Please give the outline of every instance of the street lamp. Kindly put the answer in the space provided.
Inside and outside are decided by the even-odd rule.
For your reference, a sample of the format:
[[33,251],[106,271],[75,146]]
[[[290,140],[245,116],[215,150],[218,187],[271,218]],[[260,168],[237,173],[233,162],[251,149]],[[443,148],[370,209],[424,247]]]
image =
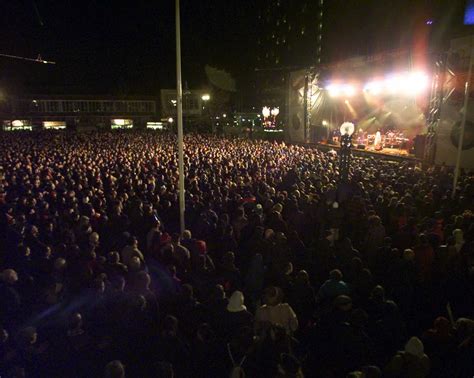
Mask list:
[[352,141],[352,136],[354,132],[355,128],[354,124],[350,122],[344,122],[340,128],[341,137],[340,146],[340,161],[339,168],[340,180],[347,183],[349,176],[349,172],[352,155],[351,153]]
[[264,108],[263,106],[262,112],[262,116],[263,114],[264,118],[268,118],[270,115],[270,108],[265,106]]

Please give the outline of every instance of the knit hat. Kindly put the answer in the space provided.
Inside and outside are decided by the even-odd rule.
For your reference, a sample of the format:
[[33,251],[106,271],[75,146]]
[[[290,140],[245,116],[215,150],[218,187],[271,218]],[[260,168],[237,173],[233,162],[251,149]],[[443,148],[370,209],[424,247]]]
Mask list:
[[227,311],[232,312],[238,312],[243,311],[247,309],[245,305],[244,304],[244,296],[242,292],[240,291],[235,291],[231,296],[229,299],[229,302],[227,306]]
[[424,348],[423,344],[419,338],[417,337],[411,337],[405,346],[405,352],[412,355],[416,356],[416,357],[420,358],[424,356]]

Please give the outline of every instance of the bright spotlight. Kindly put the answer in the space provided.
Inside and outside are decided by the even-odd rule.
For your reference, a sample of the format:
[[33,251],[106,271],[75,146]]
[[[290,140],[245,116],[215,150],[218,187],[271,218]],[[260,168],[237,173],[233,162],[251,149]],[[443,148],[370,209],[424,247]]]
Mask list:
[[169,119],[168,117],[168,122],[171,123],[175,122],[174,121],[174,120],[171,116]]
[[333,84],[326,86],[326,89],[331,97],[336,97],[340,95],[341,90],[340,86]]
[[349,100],[346,99],[344,102],[346,105],[349,105]]
[[344,94],[345,95],[349,97],[350,97],[354,96],[356,91],[354,86],[350,85],[344,85],[342,89]]
[[209,94],[206,94],[202,95],[201,99],[204,101],[208,101],[210,100],[210,96]]
[[404,92],[408,95],[417,95],[421,93],[427,89],[429,82],[428,76],[424,73],[420,72],[413,72],[408,75],[404,83]]
[[381,82],[377,81],[373,81],[368,83],[364,86],[364,91],[370,94],[371,95],[379,95],[382,91],[383,85]]
[[323,126],[328,126],[329,124],[327,120],[323,120],[322,123]]
[[398,93],[403,85],[401,76],[399,75],[394,75],[390,77],[385,81],[385,85],[388,92],[392,94]]

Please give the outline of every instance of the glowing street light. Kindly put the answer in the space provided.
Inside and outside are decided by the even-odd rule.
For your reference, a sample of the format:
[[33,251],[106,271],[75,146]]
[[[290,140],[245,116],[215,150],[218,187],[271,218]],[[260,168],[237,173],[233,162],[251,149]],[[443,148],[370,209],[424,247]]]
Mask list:
[[263,107],[262,112],[262,116],[263,114],[264,118],[268,118],[269,117],[271,112],[269,107],[265,107],[267,106]]

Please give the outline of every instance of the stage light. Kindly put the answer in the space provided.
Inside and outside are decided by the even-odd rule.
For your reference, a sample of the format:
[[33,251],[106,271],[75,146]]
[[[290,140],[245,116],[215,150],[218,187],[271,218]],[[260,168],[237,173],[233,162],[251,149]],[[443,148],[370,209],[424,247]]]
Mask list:
[[346,105],[349,105],[349,100],[346,99],[344,102]]
[[404,90],[405,94],[410,95],[417,95],[421,93],[427,89],[429,82],[428,76],[422,72],[415,72],[408,74],[404,82]]
[[327,120],[323,120],[322,123],[323,126],[328,126],[329,124]]
[[339,85],[331,84],[326,87],[326,89],[331,97],[336,97],[340,95],[341,89]]
[[354,133],[355,127],[353,123],[349,122],[345,122],[341,125],[340,130],[340,132],[342,136],[347,134],[348,135],[350,136],[351,135]]
[[208,101],[210,100],[210,96],[209,94],[206,94],[202,95],[201,99],[204,101]]
[[279,108],[276,107],[271,110],[271,115],[276,116],[274,117],[278,116],[279,112]]
[[385,86],[387,91],[391,94],[395,94],[399,92],[402,87],[402,77],[399,75],[393,75],[388,77],[385,81]]
[[367,83],[364,87],[364,91],[370,94],[371,95],[377,95],[381,94],[383,87],[383,83],[379,81],[374,81]]
[[342,91],[346,96],[351,97],[355,95],[356,90],[354,86],[350,85],[345,85],[342,87]]
[[171,123],[175,122],[174,121],[174,120],[171,116],[169,119],[168,117],[168,122]]

